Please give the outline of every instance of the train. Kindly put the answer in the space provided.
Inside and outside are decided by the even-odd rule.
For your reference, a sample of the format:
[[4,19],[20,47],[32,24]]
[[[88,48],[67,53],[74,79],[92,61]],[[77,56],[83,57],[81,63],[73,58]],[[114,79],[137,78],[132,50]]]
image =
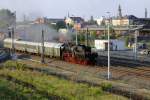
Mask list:
[[[64,43],[48,42],[44,42],[44,56],[46,56],[52,58],[58,58],[67,62],[78,64],[85,65],[94,65],[96,64],[96,60],[98,56],[99,55],[95,52],[92,52],[91,47],[90,47],[83,45],[80,44],[76,45],[72,43]],[[41,55],[42,53],[42,43],[40,42],[36,42],[26,41],[19,39],[14,39],[13,41],[13,45],[16,51],[20,52],[29,53],[37,55]],[[12,40],[11,38],[7,38],[5,39],[4,40],[4,47],[8,49],[12,49]]]

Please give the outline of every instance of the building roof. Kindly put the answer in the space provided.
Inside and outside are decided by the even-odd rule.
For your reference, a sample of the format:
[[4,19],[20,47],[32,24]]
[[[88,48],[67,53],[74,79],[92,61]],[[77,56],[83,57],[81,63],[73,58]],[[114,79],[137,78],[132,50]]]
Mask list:
[[79,17],[70,17],[72,20],[78,23],[83,22],[85,20],[83,18]]
[[132,15],[127,15],[122,18],[133,19],[138,19],[136,16]]
[[48,18],[47,20],[51,22],[55,22],[64,21],[64,19],[62,18]]
[[[122,19],[128,19],[133,20],[138,19],[136,16],[132,15],[126,15],[121,18]],[[112,17],[112,19],[120,19],[120,17]]]

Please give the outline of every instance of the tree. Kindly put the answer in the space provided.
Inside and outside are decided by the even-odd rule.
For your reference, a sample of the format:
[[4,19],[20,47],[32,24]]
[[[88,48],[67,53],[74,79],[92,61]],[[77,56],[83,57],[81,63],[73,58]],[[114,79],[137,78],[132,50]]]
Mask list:
[[6,9],[1,9],[0,12],[0,26],[1,28],[5,28],[14,24],[16,20],[16,17],[14,12],[13,14],[10,10]]
[[84,34],[80,34],[79,39],[80,37],[80,41],[82,44],[85,40],[85,35]]
[[92,39],[96,39],[97,37],[96,31],[92,31],[91,33],[91,37]]
[[56,29],[59,30],[61,28],[66,28],[66,23],[63,21],[58,21],[56,24]]
[[125,45],[128,46],[128,43],[132,40],[130,36],[126,36],[125,39]]

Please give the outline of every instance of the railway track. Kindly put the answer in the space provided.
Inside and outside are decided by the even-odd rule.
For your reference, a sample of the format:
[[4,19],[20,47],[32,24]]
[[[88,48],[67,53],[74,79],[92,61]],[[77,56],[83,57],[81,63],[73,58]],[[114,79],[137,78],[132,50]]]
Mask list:
[[150,71],[149,70],[139,69],[135,68],[135,69],[128,68],[127,70],[127,68],[125,69],[114,67],[111,68],[112,71],[117,73],[121,75],[121,76],[117,78],[120,79],[121,79],[121,77],[126,75],[131,76],[131,75],[136,77],[145,79],[150,80],[150,73],[149,75]]
[[[147,80],[150,80],[150,67],[143,67],[143,64],[142,67],[139,67],[139,65],[141,65],[142,64],[138,64],[138,68],[137,66],[136,68],[133,61],[129,62],[125,61],[124,62],[125,63],[121,63],[123,62],[122,60],[119,60],[114,58],[112,59],[111,60],[112,64],[113,62],[117,63],[118,62],[122,64],[123,65],[127,65],[131,67],[117,66],[118,67],[112,66],[111,67],[111,72],[114,74],[118,74],[117,77],[118,75],[117,79],[121,79],[121,77],[129,75],[130,77],[130,75],[140,78]],[[93,66],[86,66],[74,64],[72,64],[65,62],[53,59],[52,58],[50,62],[48,57],[47,59],[46,57],[47,63],[47,65],[50,67],[52,67],[66,71],[69,71],[75,73],[80,73],[81,71],[87,74],[92,74],[95,78],[101,71],[106,72],[107,72],[107,67],[105,67],[95,66],[93,69]],[[28,60],[40,63],[40,57],[32,55],[32,58],[34,59],[25,59],[23,60]],[[103,61],[106,61],[106,59],[103,59]],[[53,62],[57,62],[58,63],[53,63]],[[132,66],[133,64],[134,66]]]
[[[122,59],[113,57],[111,57],[111,66],[112,64],[111,69],[111,71],[115,73],[115,72],[121,75],[120,76],[119,78],[121,78],[121,76],[127,75],[131,76],[129,75],[133,75],[133,76],[142,78],[150,80],[150,66],[149,62],[141,63],[143,62],[131,60],[126,59]],[[103,58],[103,62],[102,62],[105,66],[107,63],[107,58],[106,56],[102,56],[101,59],[102,60]]]
[[[118,52],[120,51],[114,52],[116,51],[113,52],[112,50],[110,56],[113,57],[117,58],[126,59],[133,60],[134,58],[134,54],[132,51],[132,54],[130,50],[130,52],[128,51],[124,51]],[[137,60],[141,61],[148,62],[150,63],[150,61],[149,61],[150,59],[149,59],[150,55],[145,55],[137,54]],[[100,51],[99,56],[107,56],[108,55],[107,52],[103,51],[105,52],[101,52]]]
[[[134,67],[141,66],[139,67],[144,66],[150,67],[150,62],[143,61],[137,60],[136,61],[132,59],[131,61],[131,59],[121,58],[114,57],[110,57],[111,64],[114,66],[117,66],[115,65],[120,66],[130,67]],[[98,60],[100,63],[101,64],[106,65],[107,63],[107,58],[108,60],[107,56],[100,56],[98,59]]]
[[[97,75],[102,71],[107,72],[107,67],[93,66],[86,66],[74,64],[69,63],[55,59],[45,58],[46,62],[46,65],[44,64],[46,67],[46,68],[50,68],[49,71],[54,68],[58,69],[58,73],[65,72],[71,75],[72,77],[72,74],[75,75],[77,74],[78,75],[83,72],[84,72],[90,76],[97,78],[98,78]],[[136,76],[137,78],[141,78],[141,79],[150,81],[149,75],[146,74],[149,73],[150,73],[150,67],[134,67],[136,66],[132,67],[133,66],[129,67],[120,66],[114,67],[116,66],[111,66],[111,70],[114,76],[114,74],[115,74],[119,75],[116,78],[121,80],[122,76],[127,75]],[[22,59],[22,60],[27,62],[28,64],[32,64],[32,62],[36,62],[37,66],[41,66],[38,68],[42,69],[42,67],[40,63],[39,65],[40,61],[40,57],[39,56],[31,55],[31,59]],[[47,69],[44,70],[42,70],[47,72]],[[45,68],[44,66],[43,68]],[[84,76],[86,76],[85,74]],[[99,78],[101,78],[100,76]]]

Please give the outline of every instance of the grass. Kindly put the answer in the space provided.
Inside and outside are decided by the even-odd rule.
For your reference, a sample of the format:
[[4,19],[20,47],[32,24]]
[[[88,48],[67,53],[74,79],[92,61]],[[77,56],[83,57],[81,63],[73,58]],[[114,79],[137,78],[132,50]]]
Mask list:
[[11,69],[24,70],[27,65],[20,63],[16,61],[8,61],[4,63],[4,67],[7,68]]
[[[64,98],[68,100],[115,100],[119,98],[119,100],[127,100],[127,99],[121,96],[119,96],[107,93],[102,90],[102,88],[106,89],[109,87],[111,87],[111,85],[109,85],[103,84],[105,85],[101,88],[102,87],[93,87],[86,84],[77,83],[71,82],[73,81],[68,81],[64,79],[61,79],[57,77],[44,74],[45,73],[35,72],[37,71],[24,70],[25,65],[20,64],[17,62],[9,62],[8,62],[3,65],[7,66],[5,68],[0,70],[0,75],[7,75],[12,77],[18,80],[29,83],[36,87],[37,90],[42,91],[48,93],[48,95],[52,95],[51,94],[59,97]],[[4,81],[3,79],[0,83],[1,88],[5,87],[3,89],[9,92],[4,92],[4,96],[1,96],[0,94],[0,97],[7,97],[7,95],[12,94],[11,98],[17,96],[18,98],[22,97],[24,99],[28,98],[27,99],[30,97],[31,99],[32,100],[32,98],[39,98],[36,100],[38,100],[48,99],[48,97],[46,97],[40,94],[36,93],[36,91],[33,91],[33,90],[26,87],[21,86],[14,83]],[[32,93],[34,95],[31,95],[28,97],[28,93]],[[24,89],[29,92],[24,92]],[[12,69],[11,67],[11,63],[12,63]],[[6,84],[4,86],[4,83],[8,83]],[[13,88],[16,87],[15,89]],[[10,92],[8,91],[11,90]],[[22,67],[23,65],[24,67]],[[14,68],[16,69],[13,69]],[[12,84],[14,85],[11,85]]]
[[20,85],[14,83],[1,78],[0,79],[0,100],[40,100],[42,97],[42,99],[46,99],[47,98],[37,93],[33,90],[29,88],[24,87]]

